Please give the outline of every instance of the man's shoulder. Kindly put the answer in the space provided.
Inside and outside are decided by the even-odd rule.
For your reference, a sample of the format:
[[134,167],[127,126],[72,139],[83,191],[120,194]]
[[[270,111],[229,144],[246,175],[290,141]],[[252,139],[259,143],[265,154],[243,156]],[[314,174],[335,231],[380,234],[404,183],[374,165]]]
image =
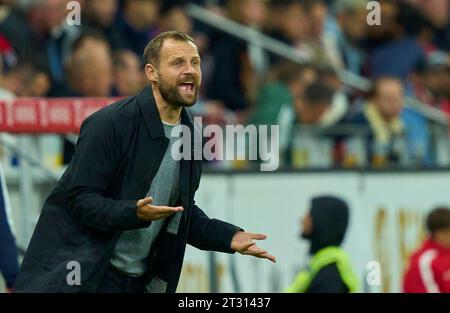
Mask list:
[[433,264],[439,268],[448,269],[450,268],[450,251],[447,249],[438,249],[436,252],[434,260]]
[[311,282],[307,292],[318,293],[330,293],[328,292],[337,293],[343,293],[348,292],[348,287],[346,286],[340,273],[336,262],[333,262],[322,267],[316,274]]
[[446,267],[450,266],[450,252],[445,251],[444,249],[438,248],[432,243],[429,241],[425,241],[416,251],[412,253],[411,259],[413,263],[419,264],[420,263],[424,264],[428,264],[435,270],[439,269],[444,263]]

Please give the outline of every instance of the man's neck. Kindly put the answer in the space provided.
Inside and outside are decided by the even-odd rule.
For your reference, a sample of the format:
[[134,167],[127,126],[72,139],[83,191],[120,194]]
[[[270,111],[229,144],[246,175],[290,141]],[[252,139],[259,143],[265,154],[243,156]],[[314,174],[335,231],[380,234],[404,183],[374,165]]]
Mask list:
[[444,235],[440,235],[436,234],[436,235],[430,237],[431,241],[438,245],[439,246],[445,249],[449,249],[450,251],[450,245],[448,239],[445,238],[448,236]]
[[158,88],[157,88],[152,85],[152,89],[156,104],[162,121],[168,124],[176,124],[180,121],[181,117],[181,113],[182,107],[173,105],[165,101],[159,92]]

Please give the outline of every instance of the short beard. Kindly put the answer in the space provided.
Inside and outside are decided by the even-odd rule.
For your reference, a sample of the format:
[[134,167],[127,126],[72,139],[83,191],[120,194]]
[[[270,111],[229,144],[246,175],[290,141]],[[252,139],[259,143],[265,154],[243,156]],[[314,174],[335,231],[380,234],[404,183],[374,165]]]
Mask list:
[[190,107],[194,105],[197,101],[198,93],[198,89],[197,85],[194,85],[195,96],[192,101],[187,101],[183,98],[178,89],[178,85],[173,86],[166,82],[160,74],[160,79],[158,85],[158,89],[160,93],[162,98],[168,103],[175,106],[182,107]]

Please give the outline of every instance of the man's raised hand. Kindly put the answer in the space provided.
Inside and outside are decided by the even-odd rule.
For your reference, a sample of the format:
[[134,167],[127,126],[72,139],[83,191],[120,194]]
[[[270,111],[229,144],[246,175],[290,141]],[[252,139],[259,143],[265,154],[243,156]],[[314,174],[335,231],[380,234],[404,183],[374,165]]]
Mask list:
[[184,210],[182,206],[175,207],[161,206],[151,205],[153,198],[151,197],[147,197],[142,199],[137,202],[137,215],[140,220],[147,222],[159,220],[167,217],[175,213],[180,212]]
[[275,263],[276,262],[276,258],[265,250],[258,247],[253,240],[263,240],[267,238],[267,236],[263,234],[255,234],[242,231],[238,231],[233,237],[231,244],[231,249],[241,254],[245,255],[249,255],[260,258],[265,258]]

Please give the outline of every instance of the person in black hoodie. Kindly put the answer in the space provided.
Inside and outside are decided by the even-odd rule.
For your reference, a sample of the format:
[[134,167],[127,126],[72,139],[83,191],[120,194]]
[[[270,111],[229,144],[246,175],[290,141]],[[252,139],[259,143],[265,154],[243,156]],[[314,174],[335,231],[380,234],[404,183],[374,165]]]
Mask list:
[[358,289],[358,279],[353,270],[351,265],[349,256],[340,246],[344,238],[349,219],[349,209],[347,203],[341,199],[331,196],[320,196],[312,199],[311,208],[308,214],[302,218],[301,223],[302,230],[301,237],[310,241],[310,251],[311,259],[306,270],[301,271],[297,276],[293,284],[288,288],[287,292],[322,293],[339,293],[356,292]]

